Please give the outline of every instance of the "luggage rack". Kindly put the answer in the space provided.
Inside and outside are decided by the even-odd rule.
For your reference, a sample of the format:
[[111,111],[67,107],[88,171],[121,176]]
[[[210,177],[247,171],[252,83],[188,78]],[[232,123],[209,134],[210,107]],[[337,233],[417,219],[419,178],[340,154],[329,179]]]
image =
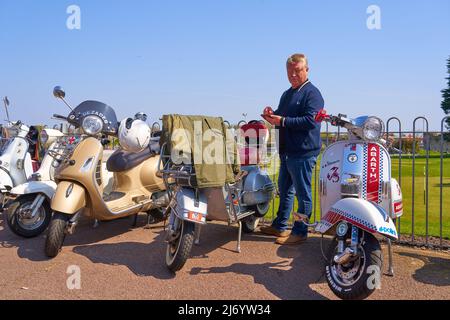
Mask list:
[[[52,166],[55,168],[59,167],[62,163],[69,159],[72,153],[75,148],[82,140],[84,135],[80,134],[72,134],[68,136],[64,136],[57,138],[55,146],[52,150],[48,149],[48,153],[53,159]],[[70,138],[74,138],[74,142],[70,142]]]
[[[165,153],[167,145],[165,142],[161,147],[160,159],[159,159],[157,175],[162,178],[168,192],[171,205],[168,206],[166,210],[169,210],[176,200],[175,194],[180,188],[182,186],[192,188],[198,199],[200,190],[196,184],[195,178],[196,176],[193,165],[174,164],[171,159],[171,156]],[[236,206],[239,207],[243,196],[245,193],[237,187],[239,181],[233,184],[225,183],[224,187],[228,196],[221,200],[225,202],[225,210],[227,214],[227,220],[221,220],[228,222],[228,226],[235,224],[239,226],[237,245],[237,252],[241,252],[242,219],[255,213],[254,211],[249,211],[241,214],[237,211]],[[199,244],[200,233],[202,225],[198,224],[196,226],[196,231],[195,244]],[[237,196],[233,199],[233,195]],[[245,174],[240,177],[243,178]]]

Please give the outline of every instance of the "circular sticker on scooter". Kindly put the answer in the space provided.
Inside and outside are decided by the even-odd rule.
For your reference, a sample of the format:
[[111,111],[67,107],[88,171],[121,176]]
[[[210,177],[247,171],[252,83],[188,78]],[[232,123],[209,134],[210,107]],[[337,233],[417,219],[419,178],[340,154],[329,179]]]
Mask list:
[[358,156],[354,153],[353,153],[348,156],[348,160],[350,163],[354,163],[358,161]]

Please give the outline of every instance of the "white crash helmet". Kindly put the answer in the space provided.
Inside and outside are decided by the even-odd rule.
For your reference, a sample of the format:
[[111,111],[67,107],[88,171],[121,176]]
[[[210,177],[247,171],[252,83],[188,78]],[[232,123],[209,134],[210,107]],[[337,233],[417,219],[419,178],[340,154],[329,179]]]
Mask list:
[[149,145],[151,133],[150,127],[143,121],[139,119],[126,118],[121,121],[118,132],[119,143],[122,148],[126,151],[131,152],[139,152],[146,148]]

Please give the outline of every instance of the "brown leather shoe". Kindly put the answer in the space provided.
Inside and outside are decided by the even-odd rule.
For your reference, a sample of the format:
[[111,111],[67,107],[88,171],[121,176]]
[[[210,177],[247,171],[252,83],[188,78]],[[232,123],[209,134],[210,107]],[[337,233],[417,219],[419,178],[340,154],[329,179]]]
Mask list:
[[284,238],[289,237],[290,233],[290,231],[281,231],[271,226],[263,226],[260,228],[260,232],[267,235],[275,236],[280,238]]
[[307,236],[294,235],[292,234],[288,237],[279,237],[276,241],[277,244],[284,245],[292,245],[299,244],[306,241],[307,240]]

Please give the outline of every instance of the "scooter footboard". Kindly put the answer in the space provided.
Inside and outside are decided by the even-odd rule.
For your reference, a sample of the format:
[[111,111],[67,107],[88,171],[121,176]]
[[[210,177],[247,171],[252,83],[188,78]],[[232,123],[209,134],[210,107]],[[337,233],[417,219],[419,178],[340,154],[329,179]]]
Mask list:
[[62,181],[58,183],[58,185],[54,197],[52,198],[51,207],[53,211],[61,212],[68,214],[74,214],[86,206],[86,192],[84,187],[74,182],[68,181]]
[[362,199],[354,198],[346,198],[339,201],[331,207],[329,211],[322,218],[314,230],[323,234],[331,233],[334,229],[335,225],[341,221],[346,221],[359,228],[376,236],[383,236],[393,240],[397,240],[398,236],[395,225],[387,213],[379,206],[371,202]]

